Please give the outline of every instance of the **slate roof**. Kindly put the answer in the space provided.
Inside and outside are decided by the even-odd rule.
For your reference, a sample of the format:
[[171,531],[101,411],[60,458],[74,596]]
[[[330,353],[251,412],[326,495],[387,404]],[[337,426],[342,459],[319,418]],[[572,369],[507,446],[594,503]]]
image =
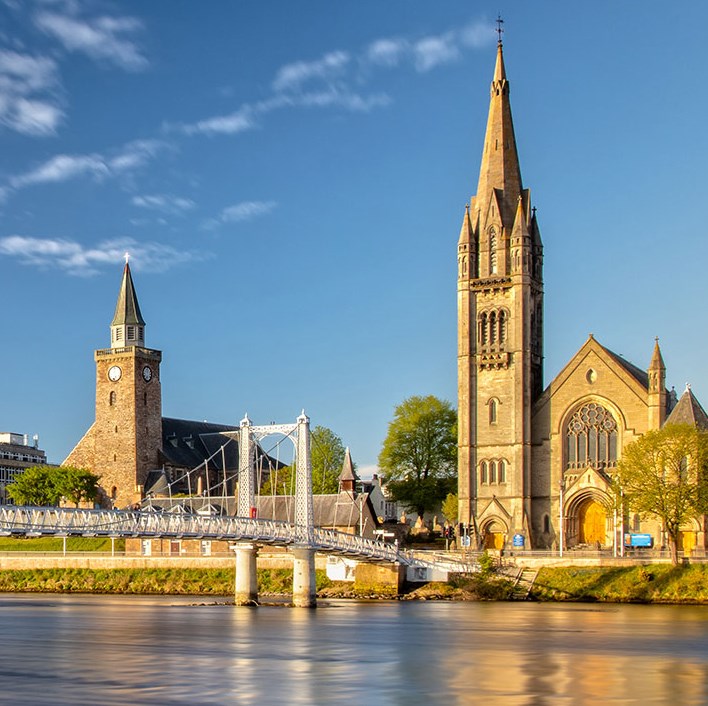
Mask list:
[[610,356],[639,382],[644,388],[648,389],[649,385],[649,380],[648,373],[619,355],[603,346],[602,347]]
[[[196,467],[214,455],[210,462],[216,470],[224,471],[224,461],[227,470],[237,471],[239,462],[238,445],[239,428],[235,426],[162,417],[163,438],[161,454],[163,463],[171,466],[191,469]],[[225,444],[223,453],[217,451]]]
[[689,386],[687,388],[666,420],[664,424],[689,424],[701,430],[708,430],[708,416],[695,396]]

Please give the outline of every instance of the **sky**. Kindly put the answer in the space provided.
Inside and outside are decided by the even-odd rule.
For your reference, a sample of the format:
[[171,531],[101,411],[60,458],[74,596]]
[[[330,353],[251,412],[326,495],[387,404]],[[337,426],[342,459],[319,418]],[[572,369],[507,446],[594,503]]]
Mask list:
[[51,462],[61,462],[94,420],[95,349],[110,347],[109,331],[127,250],[144,319],[146,346],[162,350],[163,415],[237,425],[246,412],[255,424],[293,422],[304,407],[313,425],[329,426],[349,448],[362,476],[373,471],[395,406],[411,395],[435,395],[456,405],[456,247],[465,206],[476,187],[495,58],[497,12],[504,16],[504,51],[523,180],[537,208],[545,255],[545,383],[552,379],[592,332],[601,343],[645,369],[658,335],[667,367],[667,383],[681,392],[687,383],[708,404],[706,302],[708,298],[706,208],[708,4],[600,0],[590,3],[424,0],[191,1],[3,0],[0,7],[0,293],[2,304],[0,430],[37,435]]

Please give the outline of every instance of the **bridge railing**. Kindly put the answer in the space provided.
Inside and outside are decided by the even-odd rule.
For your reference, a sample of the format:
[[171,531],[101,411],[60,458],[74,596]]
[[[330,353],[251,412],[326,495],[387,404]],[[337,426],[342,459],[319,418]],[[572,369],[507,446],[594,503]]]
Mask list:
[[14,506],[0,506],[0,535],[21,534],[25,536],[74,536],[195,538],[212,539],[228,541],[249,541],[283,546],[297,544],[310,546],[317,551],[355,556],[375,561],[395,562],[415,566],[430,566],[440,562],[433,557],[426,557],[417,552],[400,550],[397,546],[335,530],[297,525],[273,520],[167,512],[81,509]]

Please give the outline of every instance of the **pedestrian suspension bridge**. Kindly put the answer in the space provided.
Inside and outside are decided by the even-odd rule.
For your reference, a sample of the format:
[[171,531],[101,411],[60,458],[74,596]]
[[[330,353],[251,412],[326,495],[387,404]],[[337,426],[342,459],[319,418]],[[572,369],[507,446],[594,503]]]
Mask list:
[[[222,540],[232,542],[236,557],[236,582],[235,599],[237,604],[257,603],[256,560],[259,546],[269,545],[289,548],[294,561],[293,602],[296,606],[315,606],[315,553],[342,555],[364,561],[396,564],[421,568],[443,568],[449,571],[475,571],[472,565],[399,549],[398,546],[344,532],[314,527],[309,419],[303,412],[294,424],[253,426],[246,415],[239,427],[239,465],[236,516],[205,514],[189,512],[161,512],[150,506],[137,510],[95,510],[45,507],[0,506],[0,536],[20,535],[32,537],[47,536],[79,536]],[[296,470],[294,523],[256,518],[256,449],[261,440],[275,433],[294,442]]]

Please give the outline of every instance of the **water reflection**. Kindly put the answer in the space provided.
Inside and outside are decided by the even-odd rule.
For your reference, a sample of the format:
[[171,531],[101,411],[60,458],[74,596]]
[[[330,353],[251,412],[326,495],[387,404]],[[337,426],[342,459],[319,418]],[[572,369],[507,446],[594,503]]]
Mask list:
[[0,598],[0,629],[5,637],[0,648],[0,685],[16,704],[310,704],[446,704],[520,704],[527,705],[621,703],[708,704],[708,609],[689,607],[542,605],[533,604],[369,603],[331,602],[311,611],[283,607],[239,608],[225,605],[190,605],[189,599],[85,596],[40,597],[24,595]]

